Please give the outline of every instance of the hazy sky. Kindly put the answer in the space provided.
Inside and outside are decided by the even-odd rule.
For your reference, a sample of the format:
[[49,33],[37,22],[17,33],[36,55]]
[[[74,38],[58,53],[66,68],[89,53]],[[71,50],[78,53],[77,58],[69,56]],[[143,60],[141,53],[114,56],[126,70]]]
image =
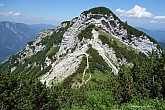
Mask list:
[[91,8],[100,6],[104,6],[112,10],[119,18],[123,20],[127,20],[130,25],[135,26],[146,28],[165,28],[165,0],[0,0],[0,21],[4,20],[7,21],[21,22],[23,23],[34,24],[39,23],[50,24],[59,25],[61,21],[70,20],[75,17],[80,15],[80,13]]

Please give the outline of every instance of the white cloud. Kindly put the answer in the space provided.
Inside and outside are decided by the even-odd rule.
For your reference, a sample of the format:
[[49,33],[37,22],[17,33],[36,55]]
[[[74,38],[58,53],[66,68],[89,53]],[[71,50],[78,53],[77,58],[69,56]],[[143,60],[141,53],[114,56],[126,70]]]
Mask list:
[[123,10],[119,8],[115,10],[117,11],[116,12],[120,14],[120,16],[123,16],[135,18],[144,18],[159,19],[165,19],[165,16],[156,16],[152,14],[152,13],[147,11],[146,8],[140,7],[142,6],[135,5],[134,8],[133,8],[129,10]]
[[0,3],[0,7],[4,7],[4,4],[2,3]]
[[[14,12],[10,11],[12,12],[0,12],[0,16],[21,16],[21,13],[19,12]],[[0,7],[4,7],[4,4],[2,3],[0,3]]]
[[154,16],[154,19],[165,19],[165,16]]
[[118,8],[117,10],[116,8],[116,12],[118,13],[122,16],[132,17],[137,18],[151,18],[154,16],[144,8],[141,7],[137,5],[135,5],[134,8],[133,8],[130,10],[123,10]]
[[156,23],[158,22],[154,20],[150,20],[152,21],[149,21],[149,23]]
[[121,10],[119,7],[117,10],[116,8],[116,12],[122,14],[126,13],[125,12],[125,10]]
[[0,13],[1,16],[21,16],[21,13],[19,12],[4,12]]

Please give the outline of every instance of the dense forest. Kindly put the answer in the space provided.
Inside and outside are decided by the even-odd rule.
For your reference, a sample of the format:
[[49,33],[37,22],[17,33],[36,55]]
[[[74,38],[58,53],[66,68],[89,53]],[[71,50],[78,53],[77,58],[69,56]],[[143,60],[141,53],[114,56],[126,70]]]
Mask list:
[[[165,88],[165,56],[158,58],[157,55],[153,55],[148,59],[141,62],[137,61],[133,68],[130,68],[123,66],[121,68],[118,76],[114,75],[106,66],[104,63],[98,63],[101,65],[97,66],[98,62],[103,62],[99,55],[93,53],[97,52],[91,48],[87,51],[90,55],[90,65],[95,65],[89,68],[88,73],[92,74],[91,80],[86,84],[77,89],[71,88],[72,83],[79,79],[82,75],[82,71],[81,67],[84,68],[86,59],[84,57],[77,72],[67,78],[62,82],[58,84],[54,84],[54,85],[50,87],[46,87],[46,85],[41,83],[39,80],[31,75],[15,73],[10,73],[0,72],[0,106],[2,110],[19,109],[53,109],[100,109],[158,109],[162,110],[165,109]],[[93,60],[92,57],[94,55],[97,57],[97,60]],[[102,66],[104,68],[98,68]],[[89,70],[92,68],[93,71]]]

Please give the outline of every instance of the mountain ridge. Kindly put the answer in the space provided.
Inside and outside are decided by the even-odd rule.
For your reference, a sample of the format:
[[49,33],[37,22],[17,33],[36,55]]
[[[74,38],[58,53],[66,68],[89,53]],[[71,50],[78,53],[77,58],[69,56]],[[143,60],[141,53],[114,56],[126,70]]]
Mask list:
[[[60,82],[66,78],[74,73],[78,68],[81,63],[83,56],[81,56],[87,52],[90,46],[91,47],[98,52],[98,53],[102,58],[109,66],[116,75],[118,74],[118,70],[122,64],[129,66],[134,65],[135,60],[131,57],[137,57],[137,59],[142,60],[145,55],[150,56],[154,50],[160,57],[162,52],[155,40],[150,38],[149,36],[142,32],[135,29],[123,22],[118,18],[108,9],[104,7],[97,7],[83,12],[80,16],[75,18],[70,21],[66,21],[61,23],[61,25],[54,29],[50,30],[45,30],[41,32],[34,42],[29,43],[26,48],[14,57],[8,60],[13,63],[8,69],[12,72],[16,72],[21,73],[19,72],[32,73],[36,73],[33,71],[36,71],[39,78],[42,83],[46,83],[47,86],[49,86],[54,82]],[[130,52],[133,56],[129,56]],[[3,65],[7,65],[8,61]],[[43,57],[40,60],[39,57]],[[95,68],[101,68],[96,66]]]
[[[165,83],[165,53],[159,48],[158,44],[153,42],[142,32],[138,31],[131,27],[127,26],[129,33],[136,33],[128,36],[126,28],[118,23],[110,14],[109,19],[106,15],[89,13],[86,15],[81,14],[81,15],[69,21],[62,22],[61,25],[54,29],[45,30],[39,33],[38,37],[33,41],[28,43],[25,48],[17,54],[12,56],[11,58],[4,63],[0,65],[0,77],[1,81],[0,88],[0,100],[1,109],[63,109],[68,110],[73,109],[109,109],[107,110],[116,109],[128,110],[133,109],[165,109],[165,89],[164,91]],[[101,8],[98,6],[97,10]]]
[[163,49],[165,49],[165,37],[164,39],[165,33],[164,29],[146,29],[139,27],[135,27],[138,29],[146,33],[151,36],[158,41],[158,42]]
[[137,29],[142,31],[146,33],[151,36],[159,42],[165,42],[165,37],[164,39],[165,33],[164,29],[147,29],[139,27],[136,27]]
[[47,27],[46,26],[45,28],[43,24],[41,28],[41,26],[36,24],[36,25],[32,26],[34,25],[23,24],[25,23],[19,23],[7,21],[0,21],[0,34],[1,32],[0,39],[1,37],[0,46],[1,44],[0,49],[1,53],[0,54],[0,62],[6,59],[13,54],[15,54],[25,47],[25,46],[27,43],[28,42],[34,40],[34,39],[38,34],[41,30],[47,29],[48,26],[49,27],[54,27],[53,25],[51,26],[52,25],[47,25]]

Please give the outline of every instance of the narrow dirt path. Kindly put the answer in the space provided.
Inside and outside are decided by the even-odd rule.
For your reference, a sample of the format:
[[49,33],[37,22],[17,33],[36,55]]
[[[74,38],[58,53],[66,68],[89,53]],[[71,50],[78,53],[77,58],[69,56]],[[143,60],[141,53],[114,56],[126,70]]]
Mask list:
[[91,78],[91,74],[89,72],[89,78],[86,80],[85,81],[86,71],[89,67],[89,62],[88,58],[89,60],[88,55],[87,53],[83,53],[80,55],[85,55],[87,59],[86,62],[87,66],[85,68],[83,72],[82,79],[81,77],[82,81],[80,82],[76,82],[72,83],[71,87],[72,89],[76,89],[80,88],[80,87],[88,82]]
[[87,65],[83,72],[82,83],[86,83],[85,84],[90,80],[91,77],[91,73],[89,77],[85,82],[84,76],[85,78],[86,71],[89,67],[88,54],[85,53],[87,59],[86,63],[87,61]]
[[89,77],[85,82],[84,76],[85,78],[86,71],[89,67],[88,54],[87,53],[83,54],[86,55],[87,61],[86,60],[87,64],[87,65],[83,72],[82,81],[82,83],[78,86],[80,87],[84,84],[86,84],[91,78],[91,73]]

